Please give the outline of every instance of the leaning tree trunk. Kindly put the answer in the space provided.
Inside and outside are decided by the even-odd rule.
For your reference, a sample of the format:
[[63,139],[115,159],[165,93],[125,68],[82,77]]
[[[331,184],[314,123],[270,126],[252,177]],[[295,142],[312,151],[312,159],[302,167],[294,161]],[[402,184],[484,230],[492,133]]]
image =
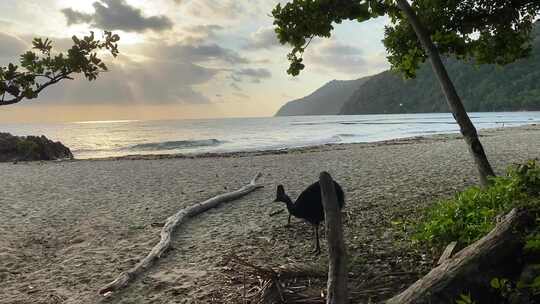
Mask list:
[[397,0],[398,7],[400,8],[413,28],[423,47],[430,59],[433,70],[436,74],[451,111],[455,119],[460,126],[460,130],[468,146],[469,151],[472,155],[479,171],[480,181],[483,186],[488,185],[488,176],[494,176],[494,172],[486,156],[476,130],[466,111],[441,59],[438,51],[436,47],[433,43],[430,36],[412,8],[406,0]]

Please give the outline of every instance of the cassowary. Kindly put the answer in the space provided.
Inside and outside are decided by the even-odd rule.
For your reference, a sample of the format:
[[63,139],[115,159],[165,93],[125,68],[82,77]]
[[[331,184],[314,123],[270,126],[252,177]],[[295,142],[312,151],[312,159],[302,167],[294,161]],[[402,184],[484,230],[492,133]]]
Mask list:
[[[322,203],[321,190],[319,182],[315,182],[304,190],[294,203],[289,196],[285,192],[283,185],[278,185],[275,202],[285,202],[289,213],[288,226],[290,223],[290,219],[291,215],[300,218],[304,219],[308,222],[313,225],[315,234],[315,249],[313,253],[320,254],[319,230],[319,226],[322,221],[324,221],[324,211]],[[336,190],[337,199],[340,209],[343,208],[344,202],[344,193],[340,185],[334,181],[334,185]]]

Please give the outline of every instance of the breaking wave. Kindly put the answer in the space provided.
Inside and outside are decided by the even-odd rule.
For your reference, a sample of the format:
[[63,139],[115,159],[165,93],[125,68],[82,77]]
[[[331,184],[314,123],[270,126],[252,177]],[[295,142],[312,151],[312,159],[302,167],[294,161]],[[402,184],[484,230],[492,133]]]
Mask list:
[[189,140],[169,141],[154,143],[147,143],[134,145],[128,148],[131,150],[154,151],[163,150],[172,150],[202,147],[217,146],[225,142],[216,139],[207,139],[203,140]]

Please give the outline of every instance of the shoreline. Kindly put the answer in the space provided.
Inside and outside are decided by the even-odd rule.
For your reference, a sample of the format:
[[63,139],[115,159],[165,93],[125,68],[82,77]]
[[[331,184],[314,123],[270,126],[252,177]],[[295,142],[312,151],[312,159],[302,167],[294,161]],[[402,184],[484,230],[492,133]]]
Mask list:
[[[223,158],[248,157],[266,155],[277,155],[293,153],[307,153],[321,151],[326,151],[330,149],[351,147],[358,146],[364,146],[368,147],[386,145],[390,145],[411,144],[424,141],[436,141],[462,139],[460,132],[452,132],[450,133],[441,133],[426,135],[404,137],[378,141],[369,142],[347,143],[331,143],[308,146],[295,147],[276,149],[226,152],[176,153],[150,154],[130,154],[119,156],[80,158],[75,158],[72,160],[59,160],[62,161],[108,161],[131,160],[149,160],[172,159],[188,159],[211,158]],[[503,130],[520,129],[530,127],[535,127],[539,124],[534,123],[518,126],[490,128],[482,129],[478,130],[479,137],[483,137],[489,133]]]

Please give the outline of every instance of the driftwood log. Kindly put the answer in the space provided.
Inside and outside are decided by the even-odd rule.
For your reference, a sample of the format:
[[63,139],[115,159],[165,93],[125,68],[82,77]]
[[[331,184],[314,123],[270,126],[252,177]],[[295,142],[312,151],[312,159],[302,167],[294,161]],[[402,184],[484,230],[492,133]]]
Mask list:
[[178,212],[167,219],[161,231],[161,238],[158,244],[155,245],[146,257],[129,270],[122,273],[113,281],[103,287],[99,290],[99,294],[106,295],[112,292],[116,291],[125,287],[139,275],[146,270],[159,258],[165,253],[170,246],[172,233],[174,232],[175,228],[187,219],[197,215],[209,209],[216,207],[222,203],[234,200],[246,195],[251,192],[264,186],[255,183],[261,175],[259,172],[250,182],[250,183],[235,191],[222,194],[178,211]]
[[454,252],[454,250],[456,247],[457,246],[457,242],[455,240],[448,245],[447,246],[441,255],[438,261],[437,265],[439,265],[450,258]]
[[321,172],[319,180],[321,188],[322,201],[325,215],[325,226],[327,234],[327,238],[329,259],[329,266],[327,286],[327,304],[343,304],[348,303],[349,299],[348,295],[347,280],[348,275],[346,261],[346,250],[343,235],[343,231],[340,208],[338,204],[334,183],[330,174],[326,172]]
[[474,298],[476,292],[484,286],[488,286],[491,279],[495,276],[506,274],[519,268],[519,257],[523,244],[523,239],[521,235],[527,228],[531,218],[526,212],[514,209],[504,217],[504,218],[493,230],[481,239],[465,248],[450,258],[444,261],[425,276],[417,281],[406,290],[386,302],[388,304],[403,304],[454,303],[461,293],[471,292]]

